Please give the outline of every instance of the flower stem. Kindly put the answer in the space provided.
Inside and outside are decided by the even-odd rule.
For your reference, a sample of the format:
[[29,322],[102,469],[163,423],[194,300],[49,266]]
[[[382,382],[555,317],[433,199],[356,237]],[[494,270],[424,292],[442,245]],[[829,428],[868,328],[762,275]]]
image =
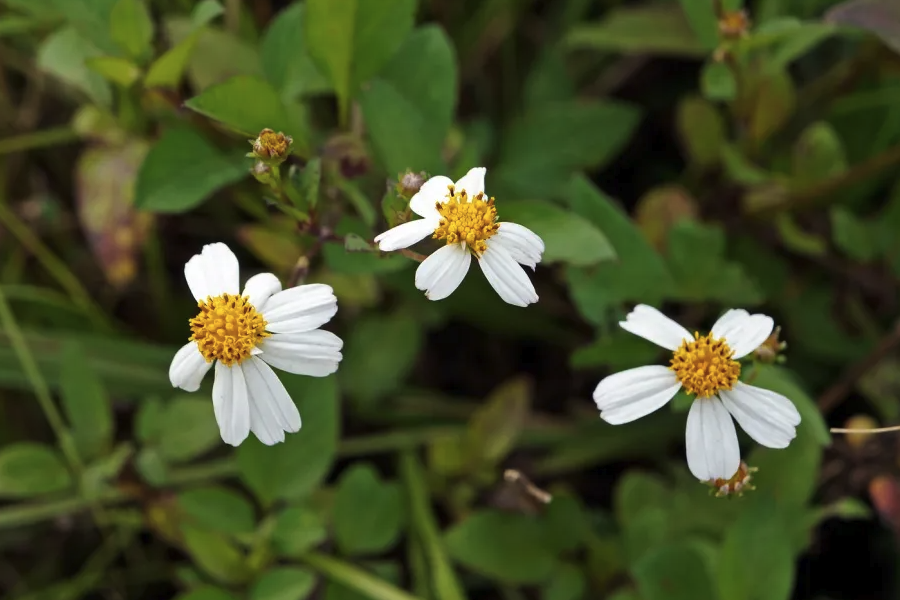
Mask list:
[[307,552],[300,556],[300,560],[327,578],[335,582],[357,591],[374,600],[421,600],[416,597],[369,573],[352,564],[318,552]]
[[876,434],[900,431],[900,425],[888,427],[867,429],[865,428],[831,428],[830,433],[853,434]]

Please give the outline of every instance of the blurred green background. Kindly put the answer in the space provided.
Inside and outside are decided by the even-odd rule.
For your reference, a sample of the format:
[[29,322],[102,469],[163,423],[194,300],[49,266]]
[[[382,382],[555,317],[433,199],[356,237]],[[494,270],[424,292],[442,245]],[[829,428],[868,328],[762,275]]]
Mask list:
[[[898,294],[900,284],[900,4],[892,0],[635,1],[600,0],[2,0],[0,12],[0,592],[12,599],[347,600],[802,600],[895,598],[900,504],[896,436],[831,436],[827,427],[890,425],[900,421]],[[211,376],[195,395],[172,390],[166,371],[196,309],[183,277],[184,261],[214,240],[227,242],[241,258],[242,277],[271,270],[285,282],[326,282],[334,287],[341,309],[328,327],[345,339],[344,360],[336,376],[317,379],[280,374],[302,413],[303,429],[273,448],[249,439],[235,451],[221,442],[210,402]],[[603,375],[667,360],[664,352],[615,325],[637,301],[652,304],[692,329],[704,330],[730,306],[771,314],[780,328],[787,360],[755,368],[754,383],[788,395],[804,415],[797,437],[786,451],[757,448],[741,433],[756,489],[739,498],[717,498],[688,474],[684,457],[685,397],[641,421],[613,428],[600,420],[590,394]],[[524,310],[503,303],[476,269],[447,301],[429,302],[412,284],[416,261],[375,252],[368,243],[406,208],[395,186],[406,171],[459,177],[474,166],[487,166],[487,192],[496,198],[500,218],[530,226],[547,244],[534,278],[541,302]],[[249,143],[265,127],[293,136],[293,154],[281,169],[291,194],[279,194],[250,176]]]

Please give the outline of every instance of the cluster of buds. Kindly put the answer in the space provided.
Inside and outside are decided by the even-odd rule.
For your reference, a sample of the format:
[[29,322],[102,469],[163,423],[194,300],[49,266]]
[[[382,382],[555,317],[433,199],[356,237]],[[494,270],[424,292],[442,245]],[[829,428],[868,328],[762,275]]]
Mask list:
[[781,328],[779,326],[774,329],[772,333],[754,352],[754,359],[759,362],[768,364],[777,363],[781,364],[786,360],[782,353],[787,347],[787,343],[779,340],[779,336]]
[[758,467],[750,467],[742,460],[736,473],[728,480],[720,478],[705,482],[714,489],[709,492],[717,497],[730,497],[735,495],[739,497],[743,496],[745,490],[751,491],[756,489],[751,483],[752,474],[758,471]]
[[719,15],[718,22],[718,30],[721,43],[715,51],[713,55],[714,59],[719,62],[723,61],[727,55],[729,51],[730,44],[741,39],[748,37],[750,28],[752,24],[748,14],[745,10],[738,10],[734,11],[724,11]]

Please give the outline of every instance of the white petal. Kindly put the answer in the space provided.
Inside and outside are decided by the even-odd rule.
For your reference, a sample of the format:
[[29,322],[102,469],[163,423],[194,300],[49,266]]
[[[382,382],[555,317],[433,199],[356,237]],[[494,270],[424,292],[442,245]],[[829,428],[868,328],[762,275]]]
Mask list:
[[300,430],[301,418],[298,410],[281,381],[267,364],[254,356],[242,364],[250,396],[250,429],[264,444],[269,445],[284,441],[286,432],[294,433]]
[[310,331],[328,322],[337,313],[337,300],[330,286],[323,284],[309,284],[288,289],[273,295],[266,304],[263,317],[267,322],[267,330],[274,333],[288,333]]
[[185,265],[185,277],[192,293],[197,300],[205,299],[209,296],[217,296],[224,293],[237,294],[239,290],[239,267],[237,259],[233,252],[223,243],[215,243],[204,246],[201,253],[192,257]]
[[189,392],[197,391],[204,376],[212,366],[212,362],[207,362],[200,352],[196,343],[191,341],[178,350],[170,365],[169,374],[170,381],[173,386]]
[[612,424],[621,424],[630,422],[653,412],[665,405],[678,391],[682,385],[677,380],[674,372],[663,366],[654,365],[630,369],[607,377],[600,382],[593,393],[593,397],[603,419]]
[[415,276],[415,285],[417,289],[424,291],[427,298],[434,301],[440,300],[447,297],[458,288],[468,271],[471,259],[463,244],[444,245],[425,259],[418,267]]
[[487,168],[481,167],[471,169],[460,179],[455,183],[456,193],[465,190],[469,198],[476,196],[480,193],[483,193],[485,189],[484,181]]
[[433,233],[438,224],[437,220],[433,218],[426,218],[407,222],[400,225],[378,235],[374,240],[380,250],[387,252],[409,247],[420,241]]
[[214,411],[223,441],[231,446],[238,446],[248,437],[250,429],[250,411],[247,386],[241,366],[237,365],[230,367],[225,365],[220,361],[216,361],[215,378],[213,388],[213,399]]
[[281,282],[273,273],[261,273],[251,277],[246,283],[242,295],[249,296],[249,301],[257,311],[261,311],[269,298],[274,294],[282,290]]
[[694,339],[686,329],[651,306],[641,304],[636,306],[626,317],[626,321],[619,323],[620,327],[630,332],[669,350],[675,351],[685,339],[689,341]]
[[532,283],[522,267],[516,262],[503,245],[494,244],[487,249],[479,259],[480,266],[488,281],[504,301],[515,306],[525,307],[538,301],[538,296]]
[[738,359],[748,355],[759,347],[770,335],[774,327],[774,322],[771,317],[760,314],[749,315],[744,309],[733,309],[726,312],[714,325],[712,329],[713,336],[717,338],[724,338],[729,346],[734,352],[733,358]]
[[294,333],[276,334],[264,340],[260,345],[262,353],[258,356],[272,366],[290,373],[318,377],[322,377],[335,373],[342,358],[342,340],[333,333],[322,330],[314,330],[302,333]]
[[800,415],[793,403],[786,397],[778,393],[739,382],[732,391],[721,391],[720,396],[724,405],[747,434],[759,444],[772,448],[785,448],[796,435],[796,427],[801,421]]
[[686,433],[687,460],[690,471],[698,480],[707,481],[719,478],[729,479],[736,473],[740,465],[740,451],[736,431],[731,416],[718,398],[695,399],[688,414]]
[[540,261],[545,248],[542,239],[529,229],[518,224],[507,222],[501,222],[495,235],[487,241],[488,245],[502,244],[516,262],[534,269]]
[[435,206],[437,202],[442,202],[448,195],[449,191],[448,187],[454,183],[446,176],[435,176],[426,181],[415,195],[411,199],[409,205],[411,210],[415,213],[425,218],[437,218],[438,214]]

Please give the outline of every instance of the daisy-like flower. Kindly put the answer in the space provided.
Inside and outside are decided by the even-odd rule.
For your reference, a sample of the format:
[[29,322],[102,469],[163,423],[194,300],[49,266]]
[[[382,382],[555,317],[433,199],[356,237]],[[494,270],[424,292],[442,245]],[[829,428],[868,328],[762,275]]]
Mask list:
[[691,473],[701,481],[730,480],[739,469],[741,462],[737,435],[732,416],[748,435],[761,445],[772,448],[785,448],[795,436],[801,418],[793,403],[783,395],[738,381],[742,366],[737,360],[750,354],[769,337],[775,325],[770,317],[737,309],[729,310],[715,322],[709,335],[692,334],[651,306],[637,305],[619,326],[674,353],[669,366],[646,366],[628,370],[604,378],[594,391],[593,397],[604,420],[614,425],[628,423],[661,408],[682,388],[695,397],[687,418],[686,439],[687,462]]
[[494,198],[484,194],[485,168],[474,168],[454,184],[448,177],[437,176],[427,180],[410,200],[410,209],[422,218],[405,223],[386,231],[375,238],[380,250],[391,251],[407,248],[428,236],[445,241],[445,245],[432,254],[418,266],[414,284],[432,300],[444,299],[457,289],[467,273],[473,256],[477,259],[486,278],[505,302],[522,307],[537,302],[538,296],[522,265],[535,269],[544,251],[544,244],[540,237],[526,227],[511,222],[499,222]]
[[271,366],[292,373],[322,378],[335,372],[341,359],[342,340],[333,333],[319,329],[337,313],[337,301],[330,286],[321,284],[303,285],[284,290],[276,276],[270,273],[258,274],[247,280],[243,292],[239,294],[239,264],[233,252],[222,242],[206,246],[185,264],[185,274],[188,285],[198,303],[199,313],[189,321],[192,334],[189,342],[176,353],[169,370],[171,385],[191,392],[198,390],[205,374],[215,365],[215,377],[212,392],[214,411],[223,441],[233,446],[241,444],[251,431],[267,446],[284,441],[286,432],[296,433],[301,427],[301,419],[297,408]]

